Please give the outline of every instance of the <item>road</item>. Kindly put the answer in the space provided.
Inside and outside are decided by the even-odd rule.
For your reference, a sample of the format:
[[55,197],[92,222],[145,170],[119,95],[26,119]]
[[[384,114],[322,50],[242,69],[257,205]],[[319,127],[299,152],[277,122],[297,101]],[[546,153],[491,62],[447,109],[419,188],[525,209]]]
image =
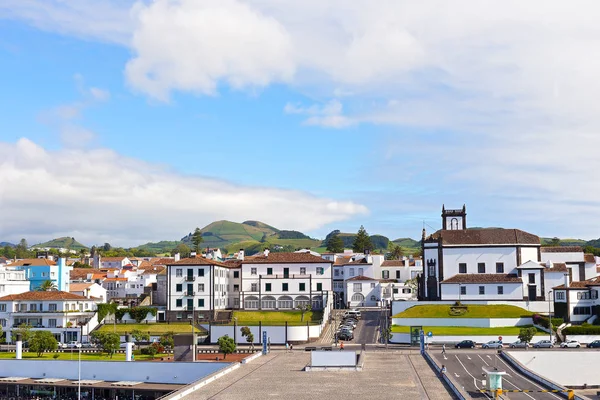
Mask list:
[[377,310],[361,310],[361,317],[354,332],[354,339],[351,343],[358,344],[372,344],[377,343],[379,329],[381,322],[381,311]]
[[[500,358],[495,350],[471,350],[467,349],[455,350],[447,350],[444,356],[440,350],[430,350],[430,354],[436,359],[437,363],[446,367],[448,375],[466,390],[472,398],[491,399],[493,396],[478,391],[484,389],[486,385],[481,381],[486,379],[484,375],[483,367],[496,367],[502,371],[508,372],[503,378],[503,388],[511,390],[543,390],[544,388],[515,371]],[[502,398],[530,400],[560,399],[561,397],[552,393],[509,393]]]

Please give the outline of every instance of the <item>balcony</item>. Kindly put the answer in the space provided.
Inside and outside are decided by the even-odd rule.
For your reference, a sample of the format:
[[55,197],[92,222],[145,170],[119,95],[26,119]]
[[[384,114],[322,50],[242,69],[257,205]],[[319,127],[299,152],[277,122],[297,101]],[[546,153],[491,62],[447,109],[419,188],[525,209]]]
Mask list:
[[185,293],[184,291],[184,296],[194,296],[195,294],[195,292],[193,291],[186,291]]
[[194,276],[189,276],[189,275],[185,277],[185,281],[187,282],[191,282],[195,281],[196,277]]

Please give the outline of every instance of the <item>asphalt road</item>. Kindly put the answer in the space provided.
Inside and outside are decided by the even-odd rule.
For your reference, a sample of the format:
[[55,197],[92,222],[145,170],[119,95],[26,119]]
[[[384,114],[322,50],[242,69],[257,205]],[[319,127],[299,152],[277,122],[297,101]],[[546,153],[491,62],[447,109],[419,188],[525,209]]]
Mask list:
[[372,344],[377,343],[378,331],[379,331],[381,311],[369,310],[363,310],[361,313],[361,317],[354,332],[354,340],[350,343],[357,344]]
[[[515,371],[498,356],[496,351],[474,349],[470,350],[466,349],[462,350],[447,350],[445,355],[438,349],[429,351],[440,365],[445,365],[448,375],[468,392],[472,398],[489,399],[494,396],[482,393],[478,390],[486,388],[482,381],[486,379],[484,375],[483,367],[496,367],[502,371],[508,372],[503,378],[503,388],[511,390],[543,390],[544,388]],[[511,393],[505,395],[503,398],[530,400],[531,399],[561,399],[558,395],[551,393]]]

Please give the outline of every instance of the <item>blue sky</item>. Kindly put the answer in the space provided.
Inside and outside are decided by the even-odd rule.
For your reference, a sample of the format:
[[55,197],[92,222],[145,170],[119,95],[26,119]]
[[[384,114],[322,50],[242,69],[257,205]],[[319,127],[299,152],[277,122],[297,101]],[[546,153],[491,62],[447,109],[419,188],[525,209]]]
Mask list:
[[217,219],[258,219],[283,229],[296,229],[320,238],[332,230],[356,231],[362,223],[371,234],[419,238],[424,221],[428,230],[439,229],[441,204],[454,208],[467,204],[469,225],[517,227],[542,236],[594,238],[600,236],[593,218],[599,213],[594,177],[598,105],[592,100],[600,88],[596,57],[588,50],[597,46],[596,24],[588,14],[564,14],[561,3],[552,1],[545,11],[510,1],[500,8],[491,1],[448,18],[444,2],[383,4],[369,9],[362,0],[337,12],[340,1],[314,2],[159,0],[155,2],[107,2],[9,1],[0,6],[0,110],[0,151],[0,204],[7,212],[0,216],[0,240],[36,242],[67,234],[89,244],[105,242],[129,246],[151,241],[173,239]]

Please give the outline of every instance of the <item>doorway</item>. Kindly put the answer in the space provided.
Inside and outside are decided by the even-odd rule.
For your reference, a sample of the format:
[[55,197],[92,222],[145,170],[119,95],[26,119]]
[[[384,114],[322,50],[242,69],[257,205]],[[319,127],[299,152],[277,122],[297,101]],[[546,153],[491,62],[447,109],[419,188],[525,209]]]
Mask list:
[[535,301],[537,296],[536,297],[537,287],[536,285],[529,285],[528,288],[528,299],[531,301]]

